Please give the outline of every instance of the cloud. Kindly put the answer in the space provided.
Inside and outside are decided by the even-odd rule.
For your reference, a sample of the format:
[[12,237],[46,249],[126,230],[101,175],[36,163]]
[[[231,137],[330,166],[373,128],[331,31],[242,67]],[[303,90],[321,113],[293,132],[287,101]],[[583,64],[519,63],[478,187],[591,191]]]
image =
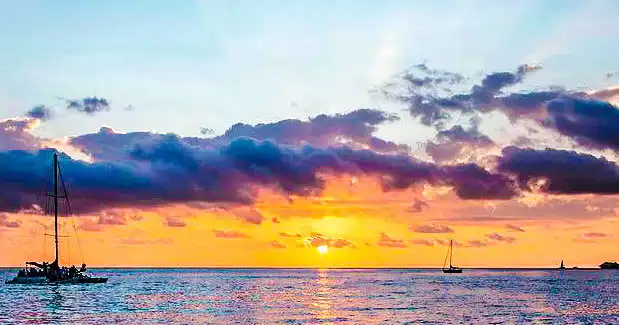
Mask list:
[[[515,186],[512,180],[503,175],[490,173],[478,165],[468,164],[441,166],[416,160],[408,155],[392,155],[343,147],[320,148],[307,145],[298,148],[247,138],[238,138],[226,144],[211,148],[196,147],[174,135],[166,135],[137,142],[125,148],[123,154],[115,150],[110,160],[98,159],[91,163],[74,160],[64,154],[60,154],[61,167],[67,181],[70,185],[76,212],[98,211],[102,208],[152,206],[182,202],[223,202],[249,204],[255,199],[257,187],[269,188],[285,195],[312,195],[320,193],[326,181],[324,175],[368,175],[378,177],[386,191],[406,189],[413,186],[424,184],[451,186],[459,197],[466,199],[506,199],[516,195]],[[0,151],[0,164],[6,166],[5,173],[0,175],[0,184],[13,183],[11,190],[0,188],[0,211],[12,211],[29,208],[36,203],[35,197],[49,167],[53,150],[43,149],[38,151]],[[255,213],[245,214],[247,221],[256,223],[264,219]]]
[[430,240],[422,239],[418,239],[416,240],[410,240],[409,242],[414,245],[427,246],[434,246],[434,242]]
[[40,148],[41,146],[40,140],[31,133],[39,124],[41,122],[37,119],[27,118],[29,119],[10,119],[0,120],[0,150],[35,150]]
[[417,225],[415,226],[411,226],[409,229],[412,231],[419,233],[453,233],[454,231],[450,227],[441,225]]
[[489,246],[489,243],[485,241],[475,240],[469,240],[466,245],[466,247],[479,248]]
[[508,224],[504,227],[509,231],[520,232],[525,232],[525,228],[524,230],[522,227],[510,224]]
[[381,231],[380,236],[380,237],[377,243],[378,246],[393,248],[406,248],[407,246],[405,241],[400,239],[396,239],[391,237],[387,234]]
[[[616,199],[612,196],[600,196],[593,198],[591,196],[563,197],[545,196],[543,200],[534,204],[514,200],[499,202],[492,205],[459,205],[450,213],[448,218],[443,218],[442,221],[447,222],[459,221],[484,222],[493,221],[500,222],[522,220],[571,220],[575,221],[590,220],[610,217],[615,216]],[[591,203],[595,201],[596,209],[591,209]]]
[[605,159],[586,154],[569,151],[550,149],[541,150],[527,149],[522,149],[514,147],[508,147],[503,150],[503,156],[498,159],[498,170],[503,172],[512,174],[516,177],[521,188],[529,191],[537,189],[544,192],[559,194],[619,194],[619,167],[614,163]]
[[[442,246],[447,246],[451,243],[450,242],[449,240],[435,239],[434,238],[434,242]],[[464,245],[459,242],[455,240],[453,242],[453,246],[458,247],[463,247]]]
[[498,174],[494,174],[475,164],[461,164],[443,167],[444,178],[447,184],[451,185],[459,197],[463,199],[474,200],[480,199],[491,200],[503,200],[512,198],[516,196],[518,192],[511,179],[504,175]]
[[232,230],[218,230],[214,229],[213,231],[215,235],[215,237],[220,238],[232,239],[243,238],[249,238],[250,236],[244,233],[238,231]]
[[427,203],[418,199],[415,199],[411,208],[409,211],[409,212],[414,213],[419,213],[428,208],[429,206]]
[[53,114],[52,110],[51,108],[44,105],[39,105],[30,109],[26,114],[28,117],[43,120],[48,120],[52,118]]
[[64,99],[66,103],[68,109],[74,110],[80,112],[92,115],[99,112],[106,111],[110,109],[110,103],[107,99],[103,98],[93,97],[87,97],[80,99]]
[[491,233],[486,235],[486,237],[492,240],[499,241],[499,242],[514,243],[516,240],[516,238],[507,236],[503,236],[495,232],[496,233]]
[[273,123],[251,125],[240,123],[233,125],[221,136],[214,138],[218,141],[228,141],[241,137],[247,137],[259,140],[270,140],[281,144],[298,145],[309,144],[320,147],[341,145],[345,143],[350,146],[366,146],[375,151],[406,151],[407,147],[372,136],[378,125],[399,120],[398,116],[374,109],[359,109],[345,114],[328,115],[322,114],[305,121],[293,119],[284,120]]
[[200,133],[203,135],[209,135],[214,134],[214,130],[211,128],[205,127],[201,127],[200,129]]
[[402,79],[407,80],[413,87],[432,87],[440,85],[451,85],[458,84],[464,81],[465,77],[459,74],[442,70],[431,69],[424,63],[414,65],[414,66],[402,75]]
[[167,216],[169,217],[164,218],[164,225],[168,226],[166,227],[181,228],[186,226],[186,223],[177,217]]
[[101,225],[125,225],[127,224],[127,220],[126,216],[122,213],[114,211],[103,211],[99,214],[98,219],[98,224]]
[[322,234],[318,233],[312,233],[310,238],[308,238],[309,245],[313,247],[317,247],[326,245],[326,246],[334,248],[350,248],[355,247],[353,243],[345,239],[341,238],[329,238]]
[[8,216],[5,214],[0,214],[0,227],[13,228],[17,228],[21,227],[21,223],[19,220],[13,221],[9,220]]
[[277,241],[271,241],[270,244],[270,246],[276,248],[280,249],[284,249],[288,247],[287,246]]
[[596,238],[602,238],[611,237],[612,235],[610,234],[598,232],[590,232],[582,235],[584,239],[585,238],[589,238],[587,239]]
[[261,213],[254,209],[250,208],[248,209],[234,209],[234,214],[240,218],[244,221],[253,224],[261,224],[265,219],[265,218]]
[[539,68],[524,65],[519,67],[513,72],[497,72],[486,75],[479,84],[473,86],[467,91],[455,94],[453,89],[441,89],[434,85],[429,90],[427,86],[419,86],[406,78],[401,79],[406,85],[404,94],[399,94],[392,97],[407,104],[411,116],[420,119],[422,123],[440,128],[455,116],[466,115],[477,115],[499,110],[513,120],[522,119],[530,119],[535,121],[541,126],[552,129],[564,135],[572,138],[583,146],[602,149],[607,148],[619,150],[619,108],[605,101],[616,93],[612,90],[588,93],[555,87],[547,90],[504,92],[505,88],[522,82],[527,74]]
[[455,125],[450,129],[438,131],[436,142],[430,141],[426,144],[425,151],[432,157],[435,162],[439,162],[451,161],[461,157],[469,159],[477,153],[477,149],[481,149],[494,147],[495,143],[487,136],[481,133],[478,129],[477,125],[474,125],[468,129],[466,129],[459,125]]
[[301,238],[302,236],[301,234],[297,233],[291,233],[281,232],[280,231],[279,236],[289,238]]
[[91,220],[86,220],[82,222],[79,224],[78,229],[90,232],[98,232],[103,230],[102,225],[97,222],[95,222]]

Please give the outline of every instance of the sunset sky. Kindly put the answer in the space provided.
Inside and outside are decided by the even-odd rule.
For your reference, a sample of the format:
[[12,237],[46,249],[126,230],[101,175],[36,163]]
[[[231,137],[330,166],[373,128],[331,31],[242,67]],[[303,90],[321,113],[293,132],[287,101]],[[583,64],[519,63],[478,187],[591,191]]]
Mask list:
[[59,151],[61,168],[72,200],[73,216],[61,220],[61,263],[101,266],[392,267],[442,267],[449,240],[454,239],[454,264],[463,267],[555,267],[564,259],[567,266],[594,266],[619,259],[619,26],[617,1],[298,1],[143,1],[6,1],[0,4],[0,19],[6,27],[0,33],[0,266],[22,265],[25,260],[53,260],[53,220],[37,197],[51,170],[52,152]]

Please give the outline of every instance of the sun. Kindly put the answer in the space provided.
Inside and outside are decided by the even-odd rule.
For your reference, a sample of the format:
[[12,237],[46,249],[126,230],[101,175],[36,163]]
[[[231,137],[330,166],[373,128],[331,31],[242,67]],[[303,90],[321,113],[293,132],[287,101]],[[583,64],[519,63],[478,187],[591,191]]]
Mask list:
[[328,246],[324,245],[323,245],[316,247],[317,251],[321,254],[326,254],[328,251]]

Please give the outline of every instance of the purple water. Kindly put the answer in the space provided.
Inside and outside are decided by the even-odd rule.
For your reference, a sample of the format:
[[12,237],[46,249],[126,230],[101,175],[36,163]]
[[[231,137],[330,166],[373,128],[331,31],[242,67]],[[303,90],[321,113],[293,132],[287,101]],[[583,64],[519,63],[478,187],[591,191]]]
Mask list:
[[[329,270],[235,269],[223,270],[201,269],[149,269],[115,270],[95,270],[95,274],[110,277],[108,284],[44,286],[0,284],[0,323],[56,324],[61,323],[90,324],[381,324],[619,324],[619,271],[495,270],[465,270],[463,274],[444,274],[437,270]],[[12,276],[16,270],[0,270],[0,277],[4,280]]]

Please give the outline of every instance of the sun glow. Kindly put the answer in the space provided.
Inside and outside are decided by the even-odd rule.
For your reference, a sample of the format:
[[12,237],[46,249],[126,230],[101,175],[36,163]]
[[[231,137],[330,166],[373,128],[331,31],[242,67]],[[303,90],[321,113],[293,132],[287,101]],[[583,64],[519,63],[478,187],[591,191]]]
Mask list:
[[316,247],[317,251],[321,254],[326,254],[328,251],[328,246],[324,245],[323,245]]

